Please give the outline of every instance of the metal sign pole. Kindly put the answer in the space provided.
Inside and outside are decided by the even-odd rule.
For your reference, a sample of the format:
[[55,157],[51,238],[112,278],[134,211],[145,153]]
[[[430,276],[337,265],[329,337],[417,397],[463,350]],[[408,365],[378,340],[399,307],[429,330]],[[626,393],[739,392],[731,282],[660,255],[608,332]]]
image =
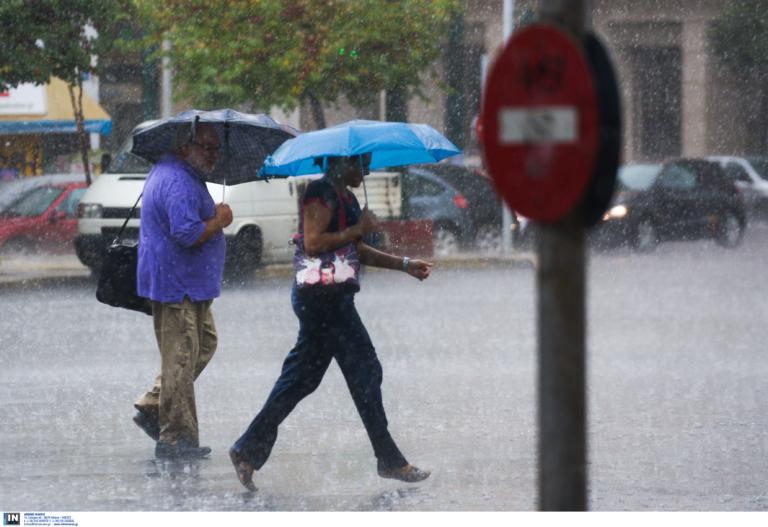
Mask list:
[[[502,254],[507,255],[511,253],[512,247],[512,212],[509,206],[502,199],[502,229],[501,244]],[[512,33],[514,26],[514,18],[515,0],[504,0],[503,5],[503,14],[502,18],[503,26],[503,41],[506,43]]]
[[[539,362],[538,382],[539,460],[538,481],[540,510],[586,510],[587,486],[587,464],[585,373],[585,250],[583,216],[577,206],[570,214],[554,223],[538,225],[537,236],[538,265],[537,270]],[[580,41],[584,33],[586,12],[585,0],[540,0],[539,4],[542,20],[560,25]]]

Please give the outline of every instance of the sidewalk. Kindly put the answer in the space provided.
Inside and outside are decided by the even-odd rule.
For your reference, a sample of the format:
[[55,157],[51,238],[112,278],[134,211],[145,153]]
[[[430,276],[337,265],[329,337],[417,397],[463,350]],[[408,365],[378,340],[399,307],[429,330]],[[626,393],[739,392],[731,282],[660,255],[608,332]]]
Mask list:
[[[20,285],[74,278],[87,278],[91,276],[90,270],[82,264],[74,254],[52,255],[16,256],[0,256],[0,286],[15,284]],[[532,253],[514,252],[508,256],[496,255],[483,256],[470,253],[457,254],[442,258],[434,258],[436,266],[442,269],[516,267],[535,267],[535,257]],[[256,271],[255,278],[291,276],[292,270],[290,263],[264,265]]]

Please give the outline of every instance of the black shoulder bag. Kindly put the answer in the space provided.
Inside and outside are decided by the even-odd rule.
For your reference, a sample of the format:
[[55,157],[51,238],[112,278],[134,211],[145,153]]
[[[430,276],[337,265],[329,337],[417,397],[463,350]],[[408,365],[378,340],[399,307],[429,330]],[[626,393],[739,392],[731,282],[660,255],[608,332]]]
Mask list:
[[141,194],[129,212],[127,217],[116,237],[107,249],[101,269],[97,287],[96,296],[97,300],[108,305],[142,312],[151,316],[152,312],[151,302],[147,299],[137,295],[137,287],[138,242],[122,240],[122,235],[140,200]]

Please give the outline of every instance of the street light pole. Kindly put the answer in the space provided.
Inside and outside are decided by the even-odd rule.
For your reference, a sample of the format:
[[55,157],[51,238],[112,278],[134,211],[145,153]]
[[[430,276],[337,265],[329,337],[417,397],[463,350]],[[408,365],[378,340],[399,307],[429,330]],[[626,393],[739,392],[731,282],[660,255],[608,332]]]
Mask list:
[[[549,511],[586,510],[587,486],[587,469],[585,343],[586,336],[585,295],[585,230],[580,206],[556,223],[537,225],[537,243],[538,259],[537,274],[538,306],[539,374],[539,468],[538,473],[539,509]],[[571,34],[577,41],[581,42],[587,21],[587,0],[538,0],[542,22],[555,23]]]
[[169,118],[172,114],[172,74],[170,60],[168,54],[171,49],[171,42],[167,39],[162,40],[162,46],[163,54],[161,64],[162,64],[161,79],[161,98],[160,102],[161,112],[161,118]]

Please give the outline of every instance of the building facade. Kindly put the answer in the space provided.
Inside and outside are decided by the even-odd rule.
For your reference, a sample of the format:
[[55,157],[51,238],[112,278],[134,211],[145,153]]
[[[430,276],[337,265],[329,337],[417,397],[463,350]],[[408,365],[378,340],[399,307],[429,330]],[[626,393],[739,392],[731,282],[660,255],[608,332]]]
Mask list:
[[[717,58],[711,51],[708,34],[713,22],[729,3],[719,0],[591,0],[593,27],[608,48],[616,66],[622,97],[625,129],[623,158],[625,162],[653,162],[679,156],[699,156],[711,154],[762,154],[766,148],[766,110],[750,88],[756,81]],[[443,132],[477,162],[480,150],[474,132],[474,123],[479,111],[484,74],[503,45],[503,0],[465,0],[464,14],[455,20],[448,34],[434,36],[444,42],[445,54],[436,66],[437,79],[424,74],[423,85],[424,98],[412,97],[407,104],[408,121],[428,123]],[[101,83],[101,102],[115,120],[115,132],[107,141],[107,147],[116,147],[140,120],[158,116],[158,70],[132,57],[109,65]],[[385,95],[381,93],[378,102],[366,108],[355,108],[343,101],[325,108],[326,124],[330,126],[354,118],[386,119]],[[514,25],[519,26],[536,18],[538,0],[518,0],[510,2],[514,7]],[[307,106],[289,114],[271,111],[277,118],[306,130],[316,127]]]
[[[626,162],[653,162],[679,156],[701,156],[713,154],[761,154],[766,151],[765,112],[753,85],[758,81],[719,59],[711,49],[709,32],[714,21],[728,4],[719,0],[592,0],[592,26],[612,54],[622,93],[625,131],[623,157]],[[465,47],[479,46],[485,54],[481,60],[490,62],[502,46],[503,0],[490,1],[468,0],[467,5]],[[516,27],[534,17],[538,1],[513,1]]]

